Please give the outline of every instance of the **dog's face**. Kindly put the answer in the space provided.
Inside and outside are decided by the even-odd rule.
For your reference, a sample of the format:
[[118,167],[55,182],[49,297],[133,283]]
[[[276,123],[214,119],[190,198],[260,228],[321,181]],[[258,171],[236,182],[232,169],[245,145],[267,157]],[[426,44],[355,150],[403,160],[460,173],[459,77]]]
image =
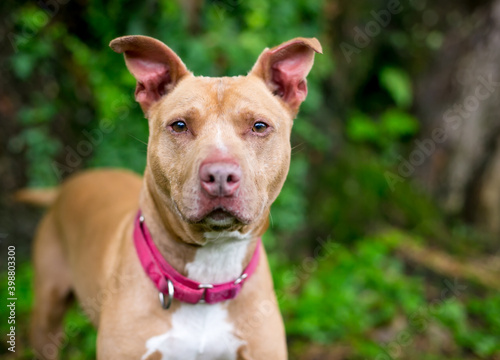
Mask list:
[[150,114],[151,133],[149,142],[148,163],[157,184],[161,184],[158,190],[165,192],[184,220],[190,223],[204,223],[207,227],[228,228],[251,223],[263,215],[277,196],[285,179],[289,167],[290,148],[289,137],[293,120],[263,83],[254,77],[230,78],[204,78],[189,76],[179,83],[173,91],[152,108]]
[[289,140],[294,116],[307,93],[305,78],[313,63],[314,52],[320,52],[321,48],[316,39],[295,39],[270,50],[265,49],[248,76],[215,78],[193,76],[175,54],[162,43],[154,39],[140,36],[131,36],[114,40],[110,45],[115,51],[124,53],[128,68],[137,79],[136,99],[141,105],[149,121],[148,166],[145,176],[151,176],[154,181],[150,185],[173,214],[197,231],[240,230],[254,226],[261,226],[262,220],[267,218],[269,208],[278,195],[285,180],[289,168],[291,148]]

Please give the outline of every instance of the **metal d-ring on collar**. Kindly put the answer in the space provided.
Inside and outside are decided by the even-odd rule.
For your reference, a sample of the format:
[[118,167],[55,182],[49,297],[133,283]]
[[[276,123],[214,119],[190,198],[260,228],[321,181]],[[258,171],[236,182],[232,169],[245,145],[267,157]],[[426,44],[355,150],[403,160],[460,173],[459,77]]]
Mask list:
[[168,301],[169,302],[165,303],[165,299],[164,292],[163,294],[160,290],[159,294],[159,298],[162,308],[166,310],[169,309],[172,303],[174,295],[174,288],[173,284],[170,279],[167,279],[168,297]]

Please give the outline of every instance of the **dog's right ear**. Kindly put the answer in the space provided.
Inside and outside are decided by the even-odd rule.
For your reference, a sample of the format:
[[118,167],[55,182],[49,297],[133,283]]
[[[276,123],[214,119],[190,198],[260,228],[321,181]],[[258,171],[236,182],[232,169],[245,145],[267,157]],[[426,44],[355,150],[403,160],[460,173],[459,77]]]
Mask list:
[[135,99],[140,105],[146,116],[151,105],[157,101],[164,95],[171,91],[181,78],[190,73],[179,57],[168,47],[162,42],[153,38],[144,36],[126,36],[117,38],[110,42],[110,46],[115,52],[124,54],[126,65],[132,75],[136,78],[137,82],[135,93]]

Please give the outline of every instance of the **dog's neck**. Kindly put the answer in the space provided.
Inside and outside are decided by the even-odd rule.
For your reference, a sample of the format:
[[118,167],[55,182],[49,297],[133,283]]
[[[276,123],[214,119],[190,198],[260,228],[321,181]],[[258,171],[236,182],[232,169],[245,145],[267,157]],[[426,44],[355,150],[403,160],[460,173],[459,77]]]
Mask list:
[[[250,261],[256,247],[258,236],[254,236],[251,231],[244,234],[237,231],[228,232],[224,231],[211,232],[209,231],[194,235],[189,232],[189,225],[179,219],[178,215],[165,206],[155,190],[154,183],[148,180],[148,174],[146,173],[140,199],[140,207],[153,240],[158,249],[167,262],[183,275],[195,281],[214,284],[230,281],[238,278]],[[193,242],[193,237],[198,235],[198,244]],[[198,245],[201,237],[204,244]]]

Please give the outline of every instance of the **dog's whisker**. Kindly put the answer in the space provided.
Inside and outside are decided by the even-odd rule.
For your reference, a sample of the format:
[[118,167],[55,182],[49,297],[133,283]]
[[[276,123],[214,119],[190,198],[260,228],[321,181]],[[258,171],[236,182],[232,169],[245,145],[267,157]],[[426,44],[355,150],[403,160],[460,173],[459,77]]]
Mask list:
[[127,135],[143,144],[147,146],[148,144],[142,140],[129,133],[128,135],[127,133]]
[[291,149],[292,154],[299,152],[305,149],[304,148],[305,143],[300,143],[298,144]]
[[271,226],[272,229],[274,225],[271,211],[270,209],[269,214]]
[[295,150],[294,149],[303,145],[304,145],[304,142],[303,142],[301,143],[300,143],[292,147],[291,150]]

